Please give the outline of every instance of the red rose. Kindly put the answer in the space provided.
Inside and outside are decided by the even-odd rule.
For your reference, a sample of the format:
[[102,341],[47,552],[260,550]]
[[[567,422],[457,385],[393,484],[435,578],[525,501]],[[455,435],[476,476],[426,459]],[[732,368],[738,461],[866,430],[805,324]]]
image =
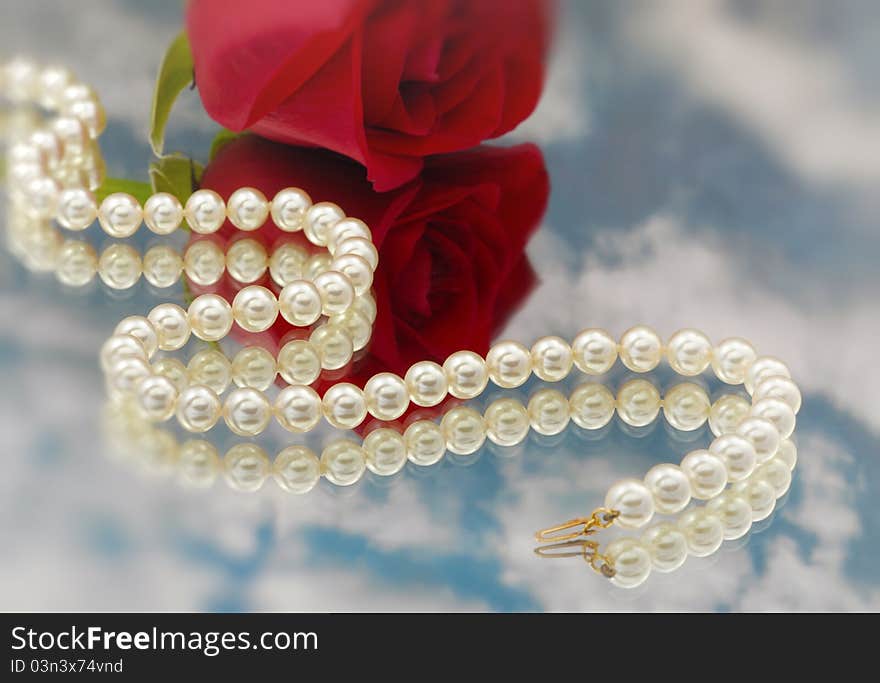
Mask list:
[[191,0],[185,20],[194,60],[196,82],[206,110],[217,122],[234,131],[249,130],[276,141],[332,149],[365,165],[376,190],[385,192],[417,176],[425,156],[464,149],[511,130],[533,111],[541,90],[549,17],[548,0],[319,0],[311,3],[282,0]]
[[[226,197],[243,184],[256,187],[270,197],[288,185],[304,188],[315,201],[334,201],[349,215],[363,219],[370,227],[380,256],[373,286],[378,312],[367,354],[347,371],[346,379],[361,384],[372,374],[385,369],[402,375],[412,363],[425,358],[441,362],[455,350],[468,349],[485,354],[493,336],[533,286],[534,276],[523,249],[544,213],[549,189],[548,179],[540,149],[530,144],[510,148],[480,147],[465,152],[428,158],[419,177],[394,192],[378,193],[371,188],[362,167],[345,158],[323,150],[290,147],[246,135],[226,145],[205,170],[201,185]],[[271,248],[278,240],[290,240],[291,234],[282,232],[270,221],[259,230],[246,234]],[[292,329],[281,317],[262,340],[276,349],[280,339]],[[231,298],[242,285],[226,280],[210,288]],[[227,222],[218,235],[225,240],[242,234]],[[267,277],[261,284],[278,289]]]

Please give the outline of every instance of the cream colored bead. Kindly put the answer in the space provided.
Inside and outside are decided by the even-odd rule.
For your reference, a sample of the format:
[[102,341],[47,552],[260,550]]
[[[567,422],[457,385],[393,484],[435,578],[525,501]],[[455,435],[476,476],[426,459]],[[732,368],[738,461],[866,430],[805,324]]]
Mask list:
[[683,514],[678,523],[679,527],[685,535],[689,553],[696,557],[705,557],[717,551],[724,539],[724,526],[719,516],[710,512],[703,508],[696,508]]
[[241,443],[235,445],[228,450],[223,460],[224,477],[228,486],[234,490],[245,492],[254,492],[260,489],[271,472],[271,466],[268,456],[264,450],[255,444],[251,443]]
[[758,463],[762,463],[773,457],[778,450],[781,439],[780,435],[773,423],[766,419],[757,417],[749,417],[740,424],[736,433],[748,439],[754,447],[756,452]]
[[212,190],[206,189],[200,189],[189,196],[184,208],[184,217],[193,232],[201,234],[210,234],[216,232],[222,226],[226,219],[226,208],[225,203],[221,196]]
[[153,324],[157,332],[159,349],[169,351],[182,348],[190,338],[191,330],[188,317],[183,308],[175,304],[165,303],[153,308],[147,317]]
[[87,228],[97,219],[97,206],[94,194],[85,188],[69,188],[62,191],[59,196],[57,211],[57,220],[62,227],[70,230],[79,231]]
[[662,357],[663,352],[662,343],[656,332],[649,327],[640,325],[629,329],[621,337],[619,349],[620,359],[625,366],[632,371],[641,373],[648,372],[656,368]]
[[711,342],[702,332],[692,329],[682,329],[673,334],[668,343],[666,350],[667,358],[671,368],[679,374],[686,376],[695,376],[704,372],[711,362],[713,349]]
[[418,466],[427,466],[435,464],[442,458],[446,451],[446,441],[440,425],[428,420],[420,420],[410,424],[405,430],[404,437],[408,460]]
[[449,393],[456,398],[467,399],[474,398],[483,392],[488,382],[488,372],[485,361],[476,353],[464,350],[456,352],[450,355],[443,364],[443,369],[447,379]]
[[57,280],[65,285],[77,287],[86,285],[93,280],[97,272],[98,264],[98,257],[93,247],[86,242],[75,240],[69,240],[64,242],[58,254],[58,262],[56,273]]
[[108,338],[102,346],[99,355],[102,370],[106,373],[120,360],[126,358],[138,358],[145,361],[147,360],[147,355],[142,343],[134,337],[126,334],[127,335],[114,335]]
[[661,405],[660,395],[656,387],[645,379],[633,379],[626,382],[619,388],[616,402],[618,414],[623,421],[633,427],[644,427],[654,421],[659,413]]
[[39,96],[39,70],[36,64],[22,57],[16,57],[1,65],[2,69],[0,82],[4,88],[4,94],[8,99],[17,104],[34,101]]
[[752,518],[753,522],[757,522],[767,518],[773,511],[775,507],[776,501],[775,489],[769,482],[762,478],[758,477],[750,477],[750,478],[733,486],[733,491],[745,497],[752,509]]
[[287,187],[278,192],[274,197],[271,203],[271,217],[276,226],[284,232],[296,232],[303,229],[306,213],[312,204],[310,196],[304,191],[298,188]]
[[321,360],[321,366],[326,369],[333,370],[342,368],[351,361],[353,353],[353,341],[346,331],[341,327],[327,323],[320,326],[312,332],[309,341],[318,353]]
[[787,464],[790,470],[794,470],[797,463],[797,449],[794,443],[789,439],[785,439],[781,441],[777,454],[774,457],[779,459]]
[[528,380],[532,368],[530,351],[525,346],[514,341],[501,341],[495,343],[486,355],[486,364],[490,379],[498,386],[504,388],[514,388],[522,385]]
[[756,386],[753,393],[753,402],[757,402],[767,398],[774,398],[782,400],[789,405],[795,414],[799,411],[802,404],[802,398],[800,390],[794,382],[789,378],[781,376],[773,376],[762,379]]
[[167,245],[159,244],[148,249],[144,256],[143,263],[143,274],[145,278],[153,287],[166,288],[175,284],[179,281],[183,267],[183,261],[178,251]]
[[91,138],[96,138],[104,129],[106,125],[106,113],[100,101],[97,97],[90,97],[66,102],[61,109],[67,114],[78,119],[84,123]]
[[728,480],[732,483],[741,481],[752,475],[757,463],[757,455],[751,442],[743,436],[731,433],[722,435],[716,438],[709,447],[709,451],[719,456],[725,464],[728,474]]
[[313,489],[317,484],[320,478],[320,461],[311,449],[301,445],[294,445],[284,449],[277,454],[272,466],[272,475],[279,487],[288,492],[299,494],[303,494]]
[[216,393],[208,387],[203,385],[190,385],[180,393],[177,403],[177,408],[176,412],[178,420],[183,427],[189,431],[200,433],[209,430],[216,424],[222,413],[222,405]]
[[592,375],[599,375],[608,372],[614,365],[618,357],[618,347],[617,343],[606,330],[598,328],[591,328],[582,331],[576,336],[571,345],[574,363],[582,372]]
[[652,467],[645,476],[644,483],[651,492],[654,502],[656,512],[663,514],[675,514],[686,508],[691,499],[691,488],[690,481],[686,473],[676,465],[666,463]]
[[792,481],[792,477],[791,470],[786,462],[778,457],[775,457],[759,466],[755,473],[755,477],[765,480],[773,487],[776,499],[780,498],[788,492]]
[[545,336],[536,341],[531,348],[531,354],[532,368],[535,375],[544,381],[555,382],[560,381],[566,377],[571,370],[573,359],[572,349],[567,342],[559,337],[551,336]]
[[673,428],[683,431],[692,431],[701,427],[708,418],[710,410],[710,404],[708,396],[703,388],[693,383],[684,382],[676,385],[667,392],[663,400],[663,409],[666,420]]
[[170,234],[178,229],[183,219],[183,208],[179,200],[175,196],[165,192],[161,192],[150,196],[144,205],[143,213],[144,222],[151,231],[160,235]]
[[781,399],[775,398],[762,398],[754,403],[750,412],[751,416],[763,418],[768,420],[773,423],[782,438],[786,439],[791,436],[794,431],[796,423],[796,416],[790,405]]
[[180,480],[185,486],[196,488],[207,488],[213,485],[220,470],[220,459],[216,448],[208,442],[203,440],[188,440],[180,446],[177,470]]
[[336,258],[349,254],[353,254],[361,257],[367,262],[371,270],[375,271],[378,265],[379,258],[377,249],[369,239],[353,236],[346,238],[336,245],[334,252]]
[[368,226],[362,221],[358,219],[349,217],[341,220],[333,224],[327,231],[327,246],[329,251],[335,255],[339,255],[338,252],[339,245],[346,240],[352,238],[359,238],[372,243],[372,235]]
[[235,356],[231,364],[232,380],[238,387],[250,387],[264,392],[274,383],[277,372],[275,356],[260,346],[249,346],[241,349]]
[[296,433],[303,433],[312,430],[320,421],[322,414],[322,404],[321,399],[311,387],[303,385],[291,385],[280,391],[275,400],[273,407],[274,414],[280,425],[289,431]]
[[210,239],[200,239],[189,244],[184,254],[183,264],[187,277],[193,282],[199,285],[212,285],[220,280],[226,270],[226,255],[220,247]]
[[364,440],[363,447],[366,454],[366,467],[375,474],[382,476],[391,476],[400,471],[407,462],[407,452],[403,436],[392,429],[381,428],[372,431]]
[[569,423],[570,417],[570,411],[568,399],[560,392],[554,389],[541,389],[531,396],[527,407],[531,428],[539,434],[548,435],[553,435],[561,433]]
[[227,426],[235,433],[242,436],[250,436],[259,434],[267,428],[272,416],[272,409],[264,393],[248,387],[233,389],[227,397],[224,406],[224,416]]
[[322,472],[327,480],[338,486],[347,486],[356,483],[362,476],[366,467],[366,454],[361,446],[350,440],[341,439],[331,443],[323,450],[320,461]]
[[727,468],[721,457],[707,450],[695,450],[687,454],[681,461],[681,468],[688,478],[691,484],[691,495],[698,500],[708,500],[716,496],[723,491],[728,482]]
[[167,420],[174,414],[178,395],[178,389],[171,380],[162,376],[149,376],[141,380],[136,387],[136,393],[139,411],[147,419],[154,422],[159,422]]
[[128,316],[120,321],[114,330],[114,334],[118,335],[127,334],[133,336],[140,341],[143,346],[148,358],[152,357],[155,353],[158,347],[158,336],[154,325],[149,319],[143,316]]
[[151,375],[151,369],[148,363],[141,358],[132,356],[130,357],[125,357],[115,360],[108,370],[108,380],[111,387],[115,390],[121,392],[128,393],[132,392],[139,382],[143,379]]
[[143,220],[143,211],[137,199],[127,193],[112,193],[103,200],[98,211],[98,219],[101,226],[108,235],[118,238],[128,237],[135,233]]
[[353,253],[335,256],[330,265],[331,271],[339,272],[345,275],[351,283],[354,289],[355,294],[359,295],[369,290],[373,282],[373,270],[370,265],[365,259],[358,255]]
[[717,377],[723,382],[734,385],[743,383],[747,372],[757,356],[753,346],[747,341],[741,338],[728,338],[719,343],[713,351],[712,366]]
[[369,293],[364,293],[364,294],[356,298],[352,307],[358,312],[365,316],[369,321],[371,325],[375,322],[377,313],[377,307],[374,297]]
[[649,489],[643,482],[636,479],[623,479],[614,484],[608,491],[605,498],[605,507],[620,513],[617,521],[621,526],[635,528],[643,526],[649,522],[654,514],[655,508],[654,499]]
[[460,455],[469,455],[477,451],[484,444],[486,437],[486,427],[482,415],[474,409],[464,406],[457,406],[446,413],[441,420],[441,427],[448,451]]
[[279,310],[278,302],[274,294],[265,287],[252,285],[241,289],[233,299],[232,308],[233,316],[236,323],[245,330],[251,332],[261,332],[270,328],[277,318]]
[[195,298],[189,306],[187,313],[192,333],[199,338],[206,341],[217,341],[225,337],[229,332],[232,326],[233,318],[231,306],[224,298],[215,294],[204,294]]
[[245,187],[236,190],[231,194],[227,202],[227,216],[234,226],[243,231],[252,231],[258,229],[265,223],[269,213],[269,207],[268,202],[264,194],[255,188]]
[[744,383],[745,387],[749,394],[753,394],[755,387],[762,381],[770,377],[779,376],[790,378],[791,374],[787,365],[779,359],[767,356],[757,358],[751,365],[746,373]]
[[319,202],[311,206],[306,213],[304,228],[304,233],[311,243],[317,246],[327,246],[328,230],[334,225],[345,217],[344,212],[335,204],[331,202]]
[[62,103],[63,90],[75,80],[75,76],[70,70],[62,66],[50,66],[41,70],[39,74],[39,102],[45,109],[54,110],[58,110]]
[[280,312],[283,318],[294,326],[301,327],[306,327],[311,325],[319,319],[322,313],[322,301],[319,291],[311,281],[297,279],[284,286],[279,295],[278,300]]
[[231,380],[232,371],[230,363],[226,356],[221,352],[213,349],[204,349],[194,355],[190,360],[187,366],[187,373],[190,383],[207,386],[219,395],[227,389]]
[[670,572],[682,566],[687,558],[688,550],[685,535],[678,527],[670,523],[662,523],[651,527],[644,532],[640,540],[643,546],[647,548],[651,556],[652,565],[655,570],[662,572]]
[[351,383],[341,382],[328,388],[322,399],[322,406],[325,417],[330,424],[340,429],[353,429],[362,423],[366,416],[367,410],[366,402],[362,390]]
[[412,402],[418,406],[427,407],[438,405],[447,397],[448,384],[445,373],[440,365],[431,361],[421,361],[412,365],[407,371],[404,379]]
[[652,567],[652,558],[647,548],[637,539],[629,537],[620,537],[608,544],[604,554],[614,571],[611,582],[621,588],[634,588],[642,584],[649,577]]
[[493,401],[486,410],[484,416],[487,436],[494,443],[501,446],[513,446],[524,440],[528,433],[529,427],[529,416],[527,410],[519,401],[509,398],[504,398]]
[[315,277],[313,282],[319,293],[322,305],[322,312],[326,315],[337,315],[343,313],[351,307],[355,297],[355,288],[347,275],[335,270],[328,270]]
[[76,165],[82,160],[89,138],[84,124],[76,118],[62,115],[51,121],[50,126],[51,131],[57,136],[61,142],[63,153],[62,163]]
[[24,213],[35,218],[50,218],[54,216],[57,210],[57,205],[61,191],[61,185],[52,178],[38,175],[27,180],[24,184],[22,192],[26,200],[23,206]]
[[740,424],[748,417],[751,406],[750,402],[738,395],[729,394],[721,397],[712,404],[709,414],[709,425],[714,435],[719,436],[726,434],[735,433]]
[[153,371],[157,376],[161,376],[168,379],[172,382],[179,393],[189,385],[189,378],[186,368],[180,360],[171,357],[167,357],[153,361]]
[[52,131],[43,129],[37,129],[30,134],[28,138],[28,143],[38,149],[45,165],[50,169],[55,169],[60,162],[63,151],[60,139]]
[[291,243],[286,243],[276,247],[269,258],[269,268],[272,279],[282,287],[302,278],[305,265],[308,259],[308,254],[301,246]]
[[403,379],[392,373],[384,372],[375,375],[368,380],[364,387],[364,395],[368,412],[377,419],[385,421],[392,421],[403,415],[409,405],[409,397],[407,387]]
[[316,349],[307,340],[294,340],[285,344],[279,352],[277,359],[279,373],[285,381],[292,385],[299,384],[308,385],[314,382],[319,376],[321,372],[321,359]]
[[331,254],[324,252],[311,255],[306,262],[303,273],[305,278],[313,281],[321,274],[329,270],[332,259]]
[[602,428],[613,418],[615,409],[615,396],[602,384],[589,382],[582,384],[573,391],[569,399],[570,417],[577,425],[585,429],[594,430]]
[[98,274],[104,284],[113,289],[126,289],[135,285],[142,274],[142,264],[138,252],[128,244],[117,243],[111,245],[101,253],[98,263]]
[[249,238],[244,238],[236,241],[229,246],[226,253],[226,269],[230,276],[241,283],[252,283],[262,278],[268,267],[268,256],[266,250],[260,242]]
[[742,537],[749,531],[752,525],[752,509],[747,499],[743,496],[731,491],[722,494],[707,503],[706,510],[711,514],[717,515],[721,521],[723,528],[723,539],[728,540],[734,540]]
[[343,314],[331,317],[329,321],[331,325],[335,325],[344,329],[352,341],[353,351],[357,352],[364,348],[369,344],[372,334],[372,326],[365,316],[364,316],[352,307]]

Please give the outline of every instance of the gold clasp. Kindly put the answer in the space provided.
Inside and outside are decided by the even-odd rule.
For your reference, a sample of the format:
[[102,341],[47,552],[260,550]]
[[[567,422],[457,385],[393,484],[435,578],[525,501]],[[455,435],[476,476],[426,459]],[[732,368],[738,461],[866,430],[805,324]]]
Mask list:
[[[581,556],[594,571],[608,578],[614,577],[615,570],[612,564],[604,554],[600,553],[598,542],[580,537],[592,535],[599,529],[609,527],[619,515],[619,511],[600,507],[593,511],[590,517],[576,518],[555,526],[549,527],[536,532],[535,537],[538,542],[547,544],[535,548],[533,552],[544,558],[551,559]],[[568,532],[569,529],[579,529],[573,532]]]
[[[541,543],[566,541],[595,533],[597,529],[609,527],[619,515],[619,511],[601,507],[593,511],[590,517],[575,518],[558,525],[539,530],[535,535],[536,541]],[[578,531],[567,533],[558,533],[577,527],[583,527]]]

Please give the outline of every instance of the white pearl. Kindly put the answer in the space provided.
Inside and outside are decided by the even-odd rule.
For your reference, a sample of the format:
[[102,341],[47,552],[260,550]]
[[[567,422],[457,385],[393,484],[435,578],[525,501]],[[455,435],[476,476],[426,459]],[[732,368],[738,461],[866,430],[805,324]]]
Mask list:
[[58,266],[56,272],[57,279],[63,284],[69,286],[84,286],[93,280],[97,272],[98,262],[98,257],[93,247],[86,242],[75,240],[68,240],[63,245],[58,254]]
[[749,531],[752,525],[752,510],[747,498],[733,491],[728,491],[708,502],[706,506],[707,511],[718,516],[723,526],[723,536],[725,540],[734,540],[742,537]]
[[352,341],[353,351],[356,352],[366,347],[370,341],[372,334],[372,326],[365,316],[364,316],[352,307],[341,315],[333,316],[329,319],[330,324],[343,328]]
[[726,486],[728,482],[727,470],[724,461],[717,455],[707,450],[696,450],[689,453],[682,459],[681,468],[691,482],[691,492],[693,497],[700,500],[708,500],[718,495]]
[[735,433],[740,424],[748,417],[752,405],[741,396],[729,394],[721,397],[711,406],[709,414],[709,425],[714,435],[719,436],[724,434]]
[[322,471],[326,479],[337,486],[348,486],[357,482],[362,476],[366,468],[366,455],[362,447],[350,440],[340,439],[330,444],[323,450],[320,461]]
[[195,488],[208,488],[213,484],[220,469],[220,462],[219,455],[215,447],[207,441],[201,440],[188,440],[180,446],[177,470],[181,483],[187,486]]
[[400,471],[407,462],[407,452],[403,436],[394,430],[385,428],[374,429],[364,440],[363,446],[366,456],[366,466],[373,473],[380,476],[391,476]]
[[746,374],[744,382],[745,387],[749,394],[753,394],[755,386],[768,377],[781,376],[790,378],[791,374],[787,365],[779,359],[768,356],[758,358],[749,368]]
[[98,213],[98,219],[101,226],[106,233],[112,237],[121,238],[129,237],[136,232],[143,219],[143,211],[137,199],[127,193],[114,193],[107,196],[101,203]]
[[567,342],[559,337],[551,336],[545,336],[536,341],[533,345],[531,351],[532,368],[535,375],[544,381],[555,382],[562,380],[569,374],[573,363],[573,351]]
[[295,280],[285,286],[281,291],[278,298],[280,313],[285,320],[297,327],[306,327],[311,325],[319,319],[322,313],[322,303],[320,293],[313,283],[306,280]]
[[450,355],[443,364],[443,368],[448,384],[448,392],[454,397],[464,399],[474,398],[483,392],[488,382],[488,371],[485,361],[477,354],[471,351],[459,351]]
[[151,369],[149,364],[141,358],[133,356],[117,358],[108,369],[108,378],[110,386],[117,391],[128,393],[134,390],[134,389],[141,380],[151,375]]
[[34,63],[22,57],[17,57],[3,65],[3,70],[5,95],[13,102],[18,103],[30,102],[36,99],[39,90],[38,69]]
[[153,287],[164,288],[174,285],[180,278],[183,267],[183,261],[179,253],[169,245],[159,244],[148,249],[143,258],[143,276]]
[[226,250],[226,269],[230,276],[241,283],[253,283],[262,278],[268,267],[268,255],[263,245],[258,241],[248,238],[236,240]]
[[147,317],[154,326],[157,332],[159,349],[169,351],[180,349],[185,345],[191,335],[191,330],[186,312],[179,305],[168,303],[158,305],[151,310]]
[[650,554],[653,568],[661,572],[670,572],[681,567],[687,558],[688,550],[685,535],[677,526],[669,523],[662,523],[651,527],[644,532],[640,540],[643,546],[647,548]]
[[148,376],[141,380],[136,387],[138,406],[142,415],[150,421],[159,422],[169,419],[175,412],[178,390],[172,381],[162,376]]
[[283,287],[302,278],[305,265],[309,255],[301,246],[291,243],[287,243],[276,247],[269,258],[269,268],[272,279],[279,285]]
[[777,499],[788,493],[792,480],[792,474],[787,462],[777,457],[775,457],[760,465],[754,476],[767,481],[773,488]]
[[307,340],[291,340],[285,344],[278,353],[277,360],[279,373],[285,381],[292,385],[300,384],[309,385],[317,379],[321,371],[321,360],[317,351]]
[[329,270],[332,259],[331,254],[324,252],[313,254],[308,258],[303,270],[304,277],[313,281],[321,274]]
[[562,433],[570,421],[570,411],[568,399],[559,391],[552,389],[542,389],[535,393],[529,400],[527,409],[532,429],[541,434],[549,436]]
[[667,345],[667,358],[671,368],[679,374],[686,376],[694,376],[699,375],[706,370],[711,361],[713,349],[710,340],[700,331],[692,329],[682,329],[673,334]]
[[277,318],[279,311],[278,301],[273,293],[265,287],[252,285],[241,289],[233,299],[232,310],[235,321],[244,329],[250,332],[261,332],[270,328]]
[[367,263],[373,272],[377,268],[379,256],[376,248],[372,242],[366,238],[353,236],[346,238],[337,245],[334,252],[336,258],[349,254],[353,254],[362,257]]
[[171,234],[179,227],[183,219],[183,208],[177,197],[168,193],[160,192],[149,197],[144,206],[144,222],[151,231],[160,235]]
[[692,431],[701,427],[706,421],[709,415],[710,405],[708,396],[703,388],[693,383],[683,382],[671,388],[666,394],[663,400],[663,409],[666,420],[673,428],[683,431]]
[[363,389],[368,412],[379,420],[391,421],[396,419],[404,414],[409,405],[409,394],[404,380],[392,373],[382,372],[376,374],[367,381]]
[[66,116],[60,116],[52,121],[50,125],[51,131],[57,135],[62,144],[64,163],[75,164],[82,160],[86,145],[89,139],[87,131],[83,123],[74,117]]
[[483,444],[486,438],[486,428],[482,415],[475,410],[465,406],[458,406],[448,411],[441,420],[441,428],[446,444],[447,450],[458,455],[469,455],[477,451]]
[[641,527],[648,523],[654,515],[655,508],[654,499],[649,489],[643,482],[636,479],[623,479],[614,484],[608,491],[605,500],[605,507],[620,513],[617,519],[621,526],[630,527]]
[[219,398],[215,392],[205,385],[192,385],[180,392],[177,404],[177,417],[181,425],[190,432],[205,432],[214,426],[222,414],[222,406]]
[[532,369],[530,351],[525,346],[514,341],[501,341],[495,343],[486,355],[486,364],[490,379],[498,386],[504,388],[515,388],[525,383],[529,377]]
[[728,479],[731,483],[742,481],[751,475],[757,465],[757,455],[754,448],[749,440],[736,434],[725,434],[716,438],[709,447],[710,452],[716,454],[724,461],[728,474]]
[[258,229],[265,223],[269,213],[269,206],[265,195],[257,189],[249,187],[244,187],[236,190],[231,194],[227,202],[227,216],[234,226],[243,231],[252,231]]
[[347,275],[335,270],[327,270],[314,278],[313,282],[319,293],[322,304],[322,310],[325,315],[341,314],[350,308],[355,298],[356,292],[351,280]]
[[183,257],[184,269],[188,278],[196,284],[208,286],[217,283],[224,274],[226,267],[226,255],[218,245],[210,239],[199,239],[188,245]]
[[338,255],[339,244],[351,238],[359,238],[372,243],[372,235],[368,226],[362,221],[358,219],[349,217],[338,221],[330,225],[326,233],[326,245],[331,254]]
[[688,505],[691,499],[691,487],[689,478],[680,467],[670,464],[662,464],[652,467],[645,476],[644,482],[653,495],[656,512],[663,514],[673,514],[681,511]]
[[262,391],[268,389],[275,381],[277,370],[275,357],[267,350],[258,346],[249,346],[241,349],[235,356],[231,364],[232,380],[238,387],[250,387]]
[[275,400],[273,408],[276,419],[286,430],[296,433],[303,433],[312,430],[318,423],[322,416],[322,405],[320,397],[311,387],[302,385],[291,385],[280,391]]
[[661,405],[660,395],[656,387],[645,379],[634,379],[626,382],[619,389],[617,399],[617,408],[618,414],[623,421],[633,427],[644,427],[654,421],[659,413]]
[[184,208],[184,216],[192,231],[201,234],[210,234],[216,232],[222,226],[226,219],[226,207],[224,201],[220,195],[212,190],[206,189],[201,189],[194,192],[188,199]]
[[355,299],[353,306],[355,310],[368,319],[371,325],[375,322],[377,314],[377,305],[375,300],[369,292],[368,292]]
[[428,466],[436,463],[444,456],[446,449],[446,441],[440,425],[428,420],[420,420],[410,424],[405,430],[404,437],[408,460],[419,466]]
[[288,187],[278,192],[271,202],[271,212],[272,220],[278,228],[286,232],[295,232],[303,229],[306,212],[311,206],[311,199],[307,193],[300,189]]
[[70,188],[62,191],[59,196],[57,211],[57,220],[62,227],[70,230],[79,231],[88,228],[95,220],[97,216],[97,209],[96,200],[93,193],[86,189],[80,188]]
[[780,435],[773,423],[766,419],[757,417],[749,417],[740,424],[736,433],[748,439],[754,446],[759,464],[765,462],[774,456],[778,450],[781,439]]
[[728,338],[719,343],[713,351],[712,366],[717,377],[723,382],[734,385],[743,383],[748,370],[757,357],[754,347],[747,341],[741,338]]
[[304,227],[304,232],[308,240],[316,246],[327,246],[328,230],[334,225],[345,217],[344,213],[337,205],[330,202],[320,202],[313,205],[307,210]]
[[794,470],[797,463],[797,449],[794,443],[789,439],[784,439],[780,444],[777,454],[774,457],[779,459],[787,464],[790,470]]
[[636,539],[628,537],[621,537],[609,543],[604,553],[615,570],[611,580],[615,585],[624,588],[634,588],[642,584],[649,577],[652,566],[651,556],[647,548]]
[[71,116],[76,118],[84,123],[87,129],[89,136],[93,139],[98,137],[104,129],[106,125],[106,114],[104,109],[100,102],[96,97],[70,102],[62,107],[62,111]]
[[511,398],[504,398],[493,401],[486,410],[484,416],[488,438],[494,443],[501,446],[510,446],[515,445],[523,441],[528,433],[530,423],[527,410],[520,402]]
[[604,329],[593,328],[584,330],[577,335],[572,343],[573,360],[575,364],[582,372],[592,375],[599,375],[608,372],[614,365],[618,356],[618,346],[616,340]]
[[49,130],[39,129],[30,134],[28,139],[28,143],[39,150],[40,157],[45,165],[50,169],[56,168],[60,161],[63,151],[61,142],[57,135]]
[[229,332],[232,326],[233,318],[231,306],[225,299],[215,294],[204,294],[195,298],[189,306],[187,314],[192,332],[197,337],[206,341],[217,341],[225,337]]
[[53,110],[58,110],[62,104],[63,93],[65,88],[75,81],[75,76],[70,70],[63,66],[50,66],[41,70],[39,76],[39,104],[46,109]]
[[774,398],[782,400],[789,405],[795,414],[799,411],[802,404],[801,392],[795,383],[789,378],[781,376],[775,376],[762,379],[756,386],[753,393],[753,401],[756,402],[766,398]]
[[264,393],[255,389],[247,387],[233,389],[227,397],[224,406],[224,418],[229,428],[235,433],[242,436],[250,436],[258,434],[265,430],[271,420],[272,412],[270,405]]
[[767,518],[773,511],[776,501],[775,489],[769,482],[762,478],[758,477],[750,477],[749,479],[734,485],[733,491],[744,496],[751,506],[753,523]]
[[123,335],[127,334],[132,336],[139,340],[143,346],[148,358],[152,357],[158,348],[158,335],[154,325],[149,319],[143,316],[128,316],[120,321],[114,330],[114,335]]
[[580,427],[591,430],[599,429],[605,426],[613,417],[615,409],[615,399],[612,393],[603,384],[595,383],[586,383],[581,385],[571,393],[569,400],[570,418]]
[[104,284],[113,289],[121,290],[130,288],[136,284],[142,273],[142,264],[139,253],[128,244],[118,243],[111,245],[103,251],[99,258],[98,265],[98,274]]
[[418,406],[427,407],[438,405],[446,398],[448,386],[447,379],[442,367],[432,361],[421,361],[412,365],[407,371],[404,379],[412,402]]
[[702,508],[696,508],[683,514],[678,523],[679,527],[685,535],[689,553],[696,557],[705,557],[717,551],[724,539],[724,526],[719,516]]
[[367,413],[366,402],[362,390],[351,383],[341,382],[330,387],[325,393],[322,400],[323,411],[328,423],[340,429],[353,429],[362,423]]
[[229,448],[223,460],[224,477],[229,487],[234,490],[246,492],[254,492],[260,489],[271,471],[271,466],[267,455],[263,449],[252,443],[241,443]]
[[344,367],[351,361],[354,348],[352,339],[344,329],[336,325],[327,323],[320,326],[312,332],[309,341],[318,353],[320,357],[322,367],[329,370],[335,370]]
[[619,351],[620,359],[626,367],[634,372],[644,373],[653,370],[660,362],[662,355],[662,343],[656,332],[647,326],[636,326],[626,331],[621,337]]
[[320,462],[316,455],[307,447],[300,445],[294,445],[284,449],[277,454],[272,465],[272,475],[279,487],[288,492],[299,494],[303,494],[313,489],[317,484],[320,478]]
[[778,398],[762,398],[754,403],[750,412],[751,416],[764,418],[773,423],[782,438],[785,439],[791,436],[794,431],[796,423],[796,416],[789,404]]
[[333,259],[330,266],[332,271],[336,271],[345,275],[351,283],[357,296],[369,290],[373,282],[373,270],[368,261],[362,257],[354,253],[347,253],[349,254],[336,255]]
[[187,366],[187,375],[191,384],[197,384],[207,386],[219,395],[225,391],[230,384],[232,372],[230,362],[222,352],[208,348],[199,352],[192,357]]
[[179,393],[190,384],[186,368],[181,361],[175,358],[167,357],[158,360],[153,363],[153,372],[158,376],[162,376],[172,381]]

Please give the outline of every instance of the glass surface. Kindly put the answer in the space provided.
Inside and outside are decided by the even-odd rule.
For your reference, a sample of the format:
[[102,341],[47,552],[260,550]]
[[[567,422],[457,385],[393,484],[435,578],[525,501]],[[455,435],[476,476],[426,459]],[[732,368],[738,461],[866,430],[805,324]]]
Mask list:
[[[616,589],[577,559],[547,562],[532,553],[535,529],[592,511],[612,483],[709,442],[709,431],[675,435],[661,419],[632,437],[618,420],[597,434],[571,427],[558,437],[530,437],[514,450],[485,445],[475,456],[451,457],[428,469],[409,464],[393,478],[368,475],[354,488],[336,488],[325,481],[304,497],[284,493],[269,480],[256,495],[232,491],[220,481],[207,491],[178,486],[160,459],[132,448],[123,460],[106,457],[100,426],[104,389],[96,352],[120,318],[182,295],[151,292],[146,284],[115,294],[97,285],[75,292],[22,267],[7,251],[0,252],[0,432],[2,436],[0,610],[876,610],[879,606],[880,365],[878,359],[880,104],[877,31],[880,13],[872,2],[703,2],[569,3],[564,5],[544,98],[534,115],[500,144],[531,141],[541,145],[552,182],[544,223],[528,244],[528,255],[540,281],[499,335],[529,343],[545,333],[570,338],[585,326],[602,326],[617,334],[638,322],[654,326],[664,337],[683,326],[701,328],[714,340],[737,334],[788,363],[805,396],[796,434],[799,457],[793,485],[772,516],[707,559],[691,558],[673,574],[654,574],[636,590]],[[4,3],[0,32],[2,49],[69,64],[101,93],[110,121],[102,142],[111,175],[146,178],[148,113],[152,82],[163,48],[180,27],[179,2],[56,2],[21,0]],[[201,110],[196,93],[185,93],[173,112],[167,146],[204,158],[216,127]],[[503,394],[527,399],[539,382]],[[275,431],[265,443],[270,454],[285,443]],[[501,394],[491,389],[477,404]],[[237,440],[222,436],[221,449]]]

